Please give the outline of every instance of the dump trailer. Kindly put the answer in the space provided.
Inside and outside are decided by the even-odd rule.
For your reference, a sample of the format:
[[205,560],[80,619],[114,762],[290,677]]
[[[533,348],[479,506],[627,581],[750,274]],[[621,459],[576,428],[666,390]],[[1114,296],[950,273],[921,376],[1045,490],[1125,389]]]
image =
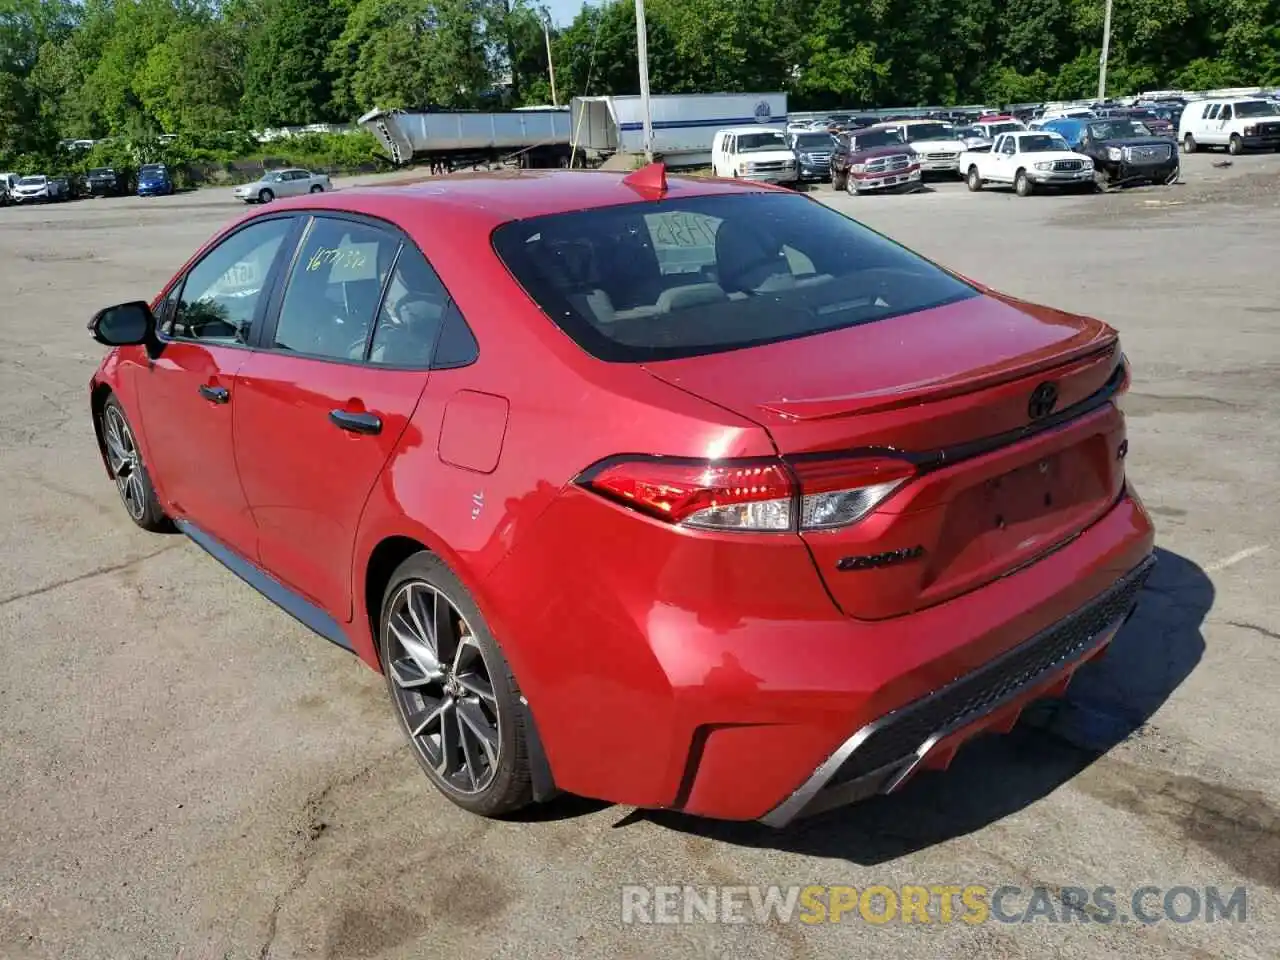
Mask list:
[[486,163],[513,163],[525,167],[548,167],[567,166],[570,154],[570,114],[568,109],[528,110],[493,113],[467,112],[421,112],[373,109],[358,120],[359,125],[375,134],[395,165],[419,162],[441,163],[451,168]]
[[[650,115],[653,135],[652,150],[670,167],[704,166],[711,164],[711,149],[715,131],[724,128],[756,124],[784,131],[788,122],[786,93],[711,93],[680,95],[655,95],[650,97]],[[583,153],[590,164],[616,154],[641,154],[645,152],[643,107],[640,96],[593,96],[574,98],[571,105],[576,166]]]

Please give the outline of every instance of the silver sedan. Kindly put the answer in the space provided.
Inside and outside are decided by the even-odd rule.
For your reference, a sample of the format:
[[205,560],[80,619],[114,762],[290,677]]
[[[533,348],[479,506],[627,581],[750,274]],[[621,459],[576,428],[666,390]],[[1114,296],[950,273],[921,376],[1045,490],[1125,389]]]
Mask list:
[[297,168],[291,168],[267,172],[257,181],[236,187],[234,193],[235,197],[247,203],[254,202],[267,203],[276,198],[323,192],[333,189],[328,175]]

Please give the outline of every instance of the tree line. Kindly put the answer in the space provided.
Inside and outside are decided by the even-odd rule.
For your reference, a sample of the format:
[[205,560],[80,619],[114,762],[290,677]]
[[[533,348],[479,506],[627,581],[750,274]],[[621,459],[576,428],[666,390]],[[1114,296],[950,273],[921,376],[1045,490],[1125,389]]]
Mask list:
[[[0,157],[44,150],[58,139],[242,130],[320,122],[349,122],[372,106],[500,109],[552,101],[542,11],[532,0],[0,0]],[[794,109],[1020,102],[1089,96],[1095,92],[1105,0],[647,0],[651,86],[654,93],[786,90]],[[1108,92],[1280,83],[1280,0],[1114,0]],[[638,93],[634,6],[630,0],[584,8],[567,27],[549,31],[560,103],[573,95]]]

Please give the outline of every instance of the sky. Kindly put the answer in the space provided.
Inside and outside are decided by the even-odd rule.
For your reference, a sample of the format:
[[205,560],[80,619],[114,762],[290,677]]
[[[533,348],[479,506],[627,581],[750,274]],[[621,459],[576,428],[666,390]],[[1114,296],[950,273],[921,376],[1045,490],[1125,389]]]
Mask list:
[[567,26],[574,18],[584,5],[584,0],[541,0],[549,10],[553,22],[558,26]]

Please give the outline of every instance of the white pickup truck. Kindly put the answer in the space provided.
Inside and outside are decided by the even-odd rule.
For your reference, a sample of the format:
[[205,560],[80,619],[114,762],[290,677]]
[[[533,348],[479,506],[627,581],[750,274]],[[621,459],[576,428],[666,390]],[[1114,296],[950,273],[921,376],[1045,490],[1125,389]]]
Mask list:
[[1028,196],[1038,188],[1071,188],[1091,191],[1096,189],[1093,162],[1088,156],[1073,151],[1061,134],[1045,131],[1018,131],[999,135],[989,150],[967,150],[958,157],[958,171],[965,177],[970,191],[978,192],[987,184],[1011,185],[1019,196]]

